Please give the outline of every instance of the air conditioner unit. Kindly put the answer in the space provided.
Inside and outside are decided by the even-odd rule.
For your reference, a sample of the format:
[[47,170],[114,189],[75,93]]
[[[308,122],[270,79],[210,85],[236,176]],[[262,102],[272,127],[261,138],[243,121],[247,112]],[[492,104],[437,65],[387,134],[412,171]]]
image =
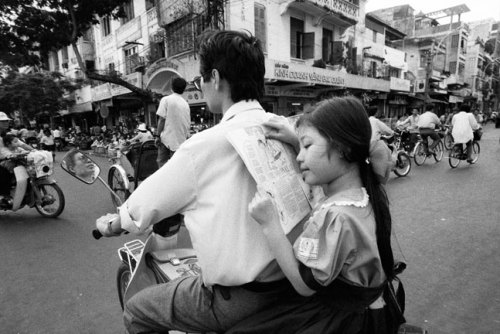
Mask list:
[[421,92],[425,92],[426,84],[426,80],[424,79],[418,79],[417,81],[416,79],[415,90],[416,93]]

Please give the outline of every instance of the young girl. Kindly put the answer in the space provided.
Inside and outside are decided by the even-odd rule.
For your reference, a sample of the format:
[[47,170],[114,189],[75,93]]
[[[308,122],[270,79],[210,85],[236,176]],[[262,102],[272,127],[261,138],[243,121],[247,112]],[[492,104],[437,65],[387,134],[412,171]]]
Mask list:
[[360,102],[352,97],[327,99],[301,116],[296,125],[297,136],[293,131],[280,123],[266,123],[271,128],[268,137],[288,142],[296,147],[300,143],[300,151],[297,157],[303,179],[311,186],[322,186],[325,196],[314,208],[304,226],[302,232],[292,245],[281,229],[277,212],[270,196],[258,192],[249,207],[251,215],[261,226],[271,248],[281,268],[297,292],[304,297],[292,297],[288,300],[279,301],[273,308],[260,313],[237,326],[232,333],[396,333],[398,324],[391,323],[391,317],[384,307],[385,303],[382,296],[387,279],[393,277],[394,260],[390,242],[391,218],[386,194],[375,171],[380,161],[370,160],[370,147],[371,129],[367,114]]

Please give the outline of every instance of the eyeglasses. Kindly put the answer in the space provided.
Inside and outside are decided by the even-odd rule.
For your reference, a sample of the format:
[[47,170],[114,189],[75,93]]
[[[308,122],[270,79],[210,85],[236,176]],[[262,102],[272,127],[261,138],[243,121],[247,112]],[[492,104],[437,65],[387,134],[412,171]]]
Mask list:
[[196,78],[195,76],[191,82],[195,87],[198,91],[201,91],[201,82],[202,76],[196,76]]

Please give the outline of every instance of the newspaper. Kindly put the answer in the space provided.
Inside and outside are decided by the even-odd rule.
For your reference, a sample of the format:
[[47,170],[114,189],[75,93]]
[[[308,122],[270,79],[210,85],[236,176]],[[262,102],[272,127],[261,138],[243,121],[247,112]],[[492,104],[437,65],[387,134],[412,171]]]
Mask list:
[[287,235],[311,210],[312,193],[309,187],[302,179],[294,150],[288,145],[276,140],[266,139],[263,126],[250,126],[229,132],[227,137],[242,159],[258,186],[270,195],[273,199],[280,215],[280,220],[283,230]]

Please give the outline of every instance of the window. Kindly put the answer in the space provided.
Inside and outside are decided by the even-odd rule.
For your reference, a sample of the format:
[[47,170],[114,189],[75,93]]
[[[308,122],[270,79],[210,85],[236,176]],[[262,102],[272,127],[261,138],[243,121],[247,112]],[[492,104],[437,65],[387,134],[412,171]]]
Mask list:
[[389,67],[389,75],[390,77],[399,78],[400,76],[400,69],[392,67]]
[[377,32],[375,31],[373,31],[373,34],[372,39],[375,44],[377,41]]
[[58,53],[56,52],[52,52],[52,55],[54,67],[54,71],[59,71],[59,62]]
[[307,59],[314,58],[314,33],[304,33],[304,21],[291,17],[290,20],[290,54],[292,58]]
[[459,35],[457,34],[452,36],[451,45],[452,48],[457,48],[459,43]]
[[146,11],[147,11],[155,6],[155,1],[153,0],[145,0]]
[[[68,51],[68,47],[66,46],[64,47],[63,47],[61,51],[62,51],[62,60],[63,64],[66,63],[66,67],[67,69],[67,64],[69,60]],[[64,65],[63,66],[64,68]]]
[[266,46],[267,42],[266,18],[266,8],[262,5],[258,4],[254,4],[254,16],[255,34],[256,38],[260,40],[262,47],[263,51],[265,52],[267,48]]
[[122,5],[122,8],[125,16],[122,19],[122,24],[124,24],[128,22],[134,18],[134,11],[133,2],[134,1],[130,0],[128,1]]
[[166,42],[167,56],[170,57],[186,51],[193,50],[195,41],[195,36],[197,36],[202,32],[203,22],[204,17],[200,16],[199,17],[180,26],[176,26],[168,27],[165,30]]
[[111,32],[111,25],[110,18],[109,16],[105,16],[101,19],[102,33],[103,37],[108,36]]
[[333,61],[332,56],[333,58],[333,31],[328,29],[323,29],[322,50],[322,60],[326,63],[331,65]]
[[427,54],[425,53],[421,53],[420,56],[420,63],[419,67],[422,68],[426,68],[427,66]]
[[165,53],[165,49],[164,34],[160,31],[150,36],[150,57],[149,61],[153,62],[157,60],[157,59],[164,58],[166,54]]
[[125,74],[128,74],[132,72],[134,64],[136,64],[138,60],[138,56],[137,51],[138,53],[138,49],[137,45],[127,49],[124,49],[125,63]]
[[457,69],[457,62],[455,61],[450,61],[449,66],[450,75],[451,74],[455,74]]
[[107,66],[107,69],[108,73],[115,73],[115,64],[113,61],[111,64],[110,62]]

